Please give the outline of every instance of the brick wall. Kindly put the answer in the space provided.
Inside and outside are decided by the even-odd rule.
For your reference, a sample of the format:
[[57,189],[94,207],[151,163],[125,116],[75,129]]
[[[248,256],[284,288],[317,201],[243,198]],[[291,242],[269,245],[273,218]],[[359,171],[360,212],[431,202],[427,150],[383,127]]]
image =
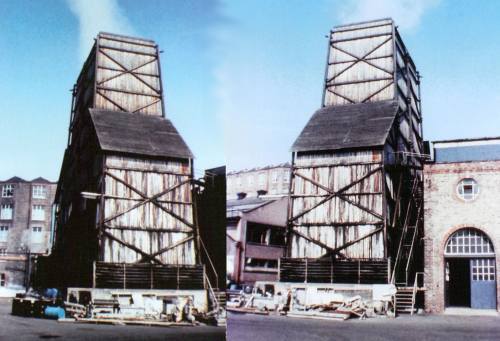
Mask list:
[[[500,262],[500,161],[489,161],[487,162],[475,162],[427,164],[424,169],[424,201],[425,257],[425,285],[426,289],[425,298],[426,311],[436,313],[443,312],[445,307],[444,296],[444,250],[447,240],[453,233],[462,228],[475,228],[486,234],[492,241],[496,254],[497,302],[497,309],[500,309],[500,281],[498,281]],[[464,178],[473,178],[479,184],[479,194],[473,202],[465,202],[458,195],[456,190],[458,182]]]

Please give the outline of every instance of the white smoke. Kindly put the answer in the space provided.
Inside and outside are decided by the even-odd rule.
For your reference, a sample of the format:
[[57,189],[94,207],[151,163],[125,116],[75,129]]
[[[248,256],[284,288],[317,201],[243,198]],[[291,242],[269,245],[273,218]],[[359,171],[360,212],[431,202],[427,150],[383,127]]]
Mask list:
[[398,26],[402,29],[410,30],[417,27],[426,11],[438,5],[441,0],[348,0],[343,2],[338,14],[339,19],[344,23],[349,23],[376,19],[389,17],[393,18]]
[[135,34],[134,30],[118,4],[117,0],[66,0],[70,9],[77,18],[79,22],[79,54],[82,61],[86,58],[92,46],[97,33],[101,31],[120,34],[131,35]]

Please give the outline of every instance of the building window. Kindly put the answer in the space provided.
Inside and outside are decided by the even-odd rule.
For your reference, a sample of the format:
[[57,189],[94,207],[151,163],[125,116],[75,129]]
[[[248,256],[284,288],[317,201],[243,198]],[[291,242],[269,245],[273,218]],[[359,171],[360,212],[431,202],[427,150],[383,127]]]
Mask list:
[[0,242],[7,242],[8,238],[8,233],[9,227],[7,226],[0,226]]
[[283,182],[285,183],[289,183],[289,175],[290,177],[289,173],[285,172],[283,174]]
[[0,256],[5,256],[7,253],[7,249],[5,248],[0,248]]
[[262,259],[250,258],[246,258],[245,264],[247,269],[248,268],[254,268],[263,269],[276,270],[278,267],[278,261],[273,259]]
[[14,186],[11,184],[5,184],[7,185],[3,185],[2,190],[2,197],[12,197],[14,192]]
[[6,275],[5,273],[1,273],[0,276],[0,287],[5,287],[6,285]]
[[42,185],[34,185],[33,188],[32,194],[33,198],[38,199],[45,199],[46,197],[45,187]]
[[38,221],[45,220],[45,213],[44,206],[42,205],[33,205],[32,214],[32,220],[36,220]]
[[490,256],[494,256],[494,252],[492,243],[486,235],[479,231],[474,229],[463,229],[454,233],[449,239],[446,245],[445,252],[445,256],[467,256],[471,255]]
[[467,179],[462,179],[458,184],[457,188],[457,192],[460,197],[461,198],[466,201],[470,201],[475,200],[479,192],[479,187],[477,183],[474,179],[470,178],[465,178]]
[[486,259],[471,259],[472,275],[472,280],[479,281],[495,281],[495,266],[494,259],[490,258]]
[[33,228],[32,226],[32,237],[31,239],[32,243],[42,243],[43,240],[42,235],[43,237],[42,231],[42,227],[38,226],[34,226]]
[[247,228],[247,237],[246,241],[250,243],[254,243],[263,245],[276,246],[285,246],[285,229],[277,226],[270,226],[262,224],[253,223],[249,222]]
[[240,187],[242,186],[242,180],[241,176],[238,176],[237,179],[237,186]]
[[253,186],[254,182],[254,180],[253,175],[249,175],[251,176],[248,176],[247,180],[248,184],[248,186]]
[[13,205],[11,204],[5,204],[1,206],[0,211],[0,219],[5,220],[10,220],[12,219],[13,211]]

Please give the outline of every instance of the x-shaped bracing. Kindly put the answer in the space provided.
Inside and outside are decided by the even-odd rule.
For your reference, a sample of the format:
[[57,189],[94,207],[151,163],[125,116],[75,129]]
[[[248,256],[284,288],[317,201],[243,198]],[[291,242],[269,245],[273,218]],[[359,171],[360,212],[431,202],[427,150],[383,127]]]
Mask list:
[[[301,174],[296,170],[294,170],[294,175],[302,178],[317,187],[329,193],[329,195],[315,204],[311,207],[292,217],[289,221],[291,223],[314,209],[336,197],[355,206],[380,220],[383,220],[383,216],[364,206],[347,198],[343,193],[374,174],[382,170],[382,167],[377,167],[370,171],[358,179],[336,191],[327,187],[308,177]],[[373,231],[355,240],[348,242],[341,246],[336,248],[332,248],[321,242],[313,239],[297,231],[292,226],[291,232],[298,236],[303,238],[327,250],[327,255],[337,254],[343,257],[345,257],[340,251],[382,230],[384,227],[380,227]],[[381,225],[381,221],[373,223],[375,225]]]
[[[140,65],[130,69],[125,66],[107,53],[101,48],[99,48],[100,53],[109,59],[123,70],[117,74],[107,78],[101,81],[97,84],[99,86],[111,80],[126,74],[129,74],[145,85],[155,93],[155,95],[150,95],[157,97],[154,101],[145,105],[131,110],[125,108],[117,103],[101,92],[97,90],[98,94],[100,95],[123,111],[135,113],[146,108],[155,104],[161,101],[161,90],[157,89],[144,80],[140,75],[135,72],[139,69],[153,62],[157,61],[157,58],[154,57],[148,61],[145,62]],[[143,95],[148,96],[147,93]]]
[[[333,76],[326,80],[326,84],[325,86],[327,91],[351,103],[356,103],[356,101],[329,88],[336,84],[329,84],[332,82],[345,72],[350,69],[358,63],[363,62],[388,74],[392,80],[393,72],[377,65],[366,59],[370,56],[370,55],[392,39],[392,35],[381,43],[377,45],[361,57],[359,57],[341,48],[334,44],[330,44],[331,48],[335,49],[341,52],[346,54],[355,59],[351,64],[344,68],[337,74]],[[373,97],[391,85],[394,81],[393,80],[375,92],[364,98],[360,103],[366,102]],[[387,78],[383,78],[382,80],[387,80]],[[375,81],[373,80],[366,80],[369,81]]]
[[143,200],[120,212],[116,213],[110,217],[106,217],[103,221],[103,228],[106,228],[106,224],[131,211],[149,203],[153,204],[182,223],[191,228],[189,232],[180,231],[191,235],[173,244],[159,250],[151,254],[149,254],[133,245],[126,242],[116,237],[107,231],[102,231],[105,235],[123,245],[139,253],[143,257],[137,262],[139,263],[146,260],[163,263],[155,257],[167,251],[183,244],[193,239],[193,231],[196,227],[194,225],[165,207],[158,201],[160,197],[181,187],[182,186],[191,182],[191,178],[181,181],[181,182],[162,191],[152,196],[148,196],[143,192],[122,179],[106,170],[105,175],[108,176],[121,183],[134,192],[141,196]]

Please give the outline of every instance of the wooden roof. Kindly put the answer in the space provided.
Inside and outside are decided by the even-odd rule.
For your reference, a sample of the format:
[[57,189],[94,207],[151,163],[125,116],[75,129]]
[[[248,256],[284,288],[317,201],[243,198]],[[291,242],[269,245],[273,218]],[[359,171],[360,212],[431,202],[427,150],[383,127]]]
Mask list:
[[89,109],[91,118],[97,135],[100,147],[104,151],[117,152],[149,156],[160,157],[193,158],[191,151],[174,126],[171,121],[162,117],[152,116],[134,113],[93,109]]
[[397,102],[391,100],[387,101],[342,105],[338,106],[327,106],[315,112],[300,134],[291,148],[293,152],[332,150],[356,148],[382,146],[384,145],[398,110]]

